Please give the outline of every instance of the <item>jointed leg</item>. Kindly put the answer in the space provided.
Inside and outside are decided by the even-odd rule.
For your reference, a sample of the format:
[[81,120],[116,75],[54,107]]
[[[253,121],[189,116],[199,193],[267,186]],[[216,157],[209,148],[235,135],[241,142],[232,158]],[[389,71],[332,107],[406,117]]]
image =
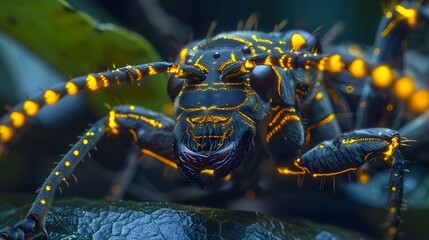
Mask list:
[[77,165],[105,134],[117,134],[127,132],[131,133],[135,142],[139,145],[143,154],[147,154],[169,166],[177,168],[175,162],[169,159],[172,155],[172,133],[174,126],[174,122],[170,119],[161,114],[150,111],[146,109],[132,106],[120,106],[114,108],[109,117],[103,118],[96,123],[79,139],[58,164],[50,174],[44,183],[25,219],[14,226],[0,230],[0,239],[26,239],[41,231],[48,237],[45,227],[46,218],[53,200],[55,191],[59,185],[69,177]]
[[400,137],[397,131],[384,128],[373,128],[371,129],[359,130],[341,135],[330,141],[325,141],[317,145],[294,161],[294,167],[278,167],[278,172],[282,174],[310,174],[315,177],[326,176],[332,176],[355,170],[368,161],[376,159],[382,159],[387,165],[391,167],[391,175],[389,185],[389,195],[387,204],[388,212],[385,226],[387,229],[386,239],[395,239],[397,236],[397,230],[400,220],[400,210],[402,202],[403,186],[404,162],[403,156],[399,150],[400,142]]
[[70,176],[77,165],[93,147],[104,134],[105,133],[107,118],[103,118],[95,123],[75,144],[52,171],[42,186],[30,210],[29,210],[25,219],[14,226],[0,230],[0,238],[9,239],[25,239],[30,237],[40,231],[42,231],[48,237],[45,227],[46,218],[54,197],[55,192],[58,186]]

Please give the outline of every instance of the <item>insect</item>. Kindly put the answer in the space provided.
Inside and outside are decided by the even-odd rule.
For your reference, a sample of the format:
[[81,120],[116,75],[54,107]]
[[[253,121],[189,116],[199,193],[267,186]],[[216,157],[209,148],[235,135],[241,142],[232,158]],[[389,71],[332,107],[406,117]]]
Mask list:
[[[26,218],[15,226],[0,231],[0,237],[7,239],[21,239],[42,231],[47,235],[45,221],[57,187],[65,179],[69,178],[76,166],[101,138],[109,134],[130,134],[141,149],[141,153],[152,157],[168,166],[177,169],[189,183],[199,188],[240,175],[235,169],[245,164],[250,170],[259,163],[258,153],[266,151],[274,161],[279,175],[311,175],[315,177],[333,176],[357,170],[363,165],[374,160],[379,160],[391,169],[386,224],[386,238],[397,238],[402,203],[404,163],[401,148],[407,141],[401,130],[411,128],[421,136],[428,132],[413,121],[404,122],[400,130],[388,128],[402,118],[401,112],[406,111],[418,116],[429,109],[429,92],[420,80],[404,76],[402,72],[402,45],[407,31],[415,26],[420,18],[427,19],[427,7],[409,3],[401,5],[395,5],[387,11],[381,25],[378,41],[374,47],[374,63],[344,54],[324,54],[317,38],[304,31],[294,31],[266,33],[254,31],[239,31],[220,34],[212,38],[192,42],[180,51],[178,62],[158,62],[126,67],[76,78],[51,88],[13,108],[0,122],[0,143],[3,150],[23,126],[28,118],[36,115],[43,106],[55,104],[67,95],[74,95],[85,89],[96,91],[116,84],[137,82],[149,76],[164,73],[171,74],[167,89],[168,94],[174,105],[174,120],[162,114],[134,105],[115,106],[110,113],[95,123],[76,143],[58,164],[46,180]],[[355,117],[339,119],[340,114],[355,111]],[[358,92],[361,97],[357,100],[353,99],[352,92]],[[352,126],[343,127],[341,120]]]

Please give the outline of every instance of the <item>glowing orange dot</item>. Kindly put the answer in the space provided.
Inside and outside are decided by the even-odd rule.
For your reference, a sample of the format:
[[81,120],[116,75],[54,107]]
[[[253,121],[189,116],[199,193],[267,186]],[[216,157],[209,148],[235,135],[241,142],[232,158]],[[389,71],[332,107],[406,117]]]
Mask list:
[[413,93],[410,98],[408,103],[409,107],[413,112],[418,113],[422,113],[429,109],[429,91],[424,89],[422,89]]
[[320,100],[323,96],[323,93],[321,92],[317,92],[316,96],[315,97],[316,100]]
[[52,90],[48,90],[44,93],[43,97],[45,101],[46,104],[51,105],[56,103],[60,98],[60,94]]
[[184,60],[185,60],[187,52],[189,51],[187,50],[189,49],[185,48],[181,50],[179,56],[180,56],[179,59],[182,63]]
[[23,103],[23,108],[27,116],[32,116],[36,115],[39,109],[39,104],[36,103],[36,102],[29,100],[28,100]]
[[46,200],[42,198],[40,201],[40,203],[44,205],[45,203],[46,205]]
[[357,179],[359,183],[363,184],[368,183],[370,179],[370,175],[366,172],[362,171],[359,171],[358,174],[358,179]]
[[306,40],[304,39],[302,35],[298,34],[293,34],[291,38],[292,50],[296,50],[295,51],[299,50],[306,44]]
[[357,78],[361,78],[364,77],[367,73],[367,71],[365,63],[362,59],[355,59],[350,63],[349,68],[348,68],[353,77]]
[[415,86],[416,88],[414,81],[409,77],[400,77],[395,83],[393,87],[394,92],[397,98],[404,100],[411,96],[411,95],[415,90]]
[[79,92],[79,89],[77,85],[73,82],[67,82],[65,86],[66,90],[69,95],[74,95]]
[[86,79],[86,81],[88,89],[92,90],[93,91],[97,90],[99,88],[97,78],[93,75],[88,75]]
[[380,65],[372,70],[371,74],[373,81],[372,80],[373,85],[377,88],[385,88],[389,87],[392,83],[393,79],[393,73],[390,67],[386,65]]
[[344,64],[342,60],[341,61],[341,56],[338,54],[337,54],[330,56],[328,59],[328,65],[327,69],[331,72],[334,73],[338,73],[342,71],[343,70],[343,66]]
[[3,142],[7,142],[11,140],[13,135],[13,130],[12,128],[5,125],[0,125],[0,141]]
[[21,112],[12,112],[10,115],[9,119],[13,126],[17,128],[19,128],[23,126],[25,122],[25,115]]

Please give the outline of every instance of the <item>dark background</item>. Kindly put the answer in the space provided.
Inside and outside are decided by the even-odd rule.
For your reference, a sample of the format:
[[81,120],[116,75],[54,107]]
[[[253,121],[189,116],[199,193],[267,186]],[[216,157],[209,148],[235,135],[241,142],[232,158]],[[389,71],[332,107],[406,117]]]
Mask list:
[[[245,21],[253,14],[258,15],[258,31],[272,31],[276,25],[286,19],[288,22],[284,30],[299,29],[314,32],[323,40],[331,28],[340,29],[333,39],[329,44],[350,43],[371,45],[382,13],[382,6],[385,1],[364,0],[322,1],[307,0],[295,1],[259,1],[255,0],[225,1],[164,0],[158,2],[145,0],[133,1],[74,0],[68,2],[76,8],[86,12],[102,23],[113,23],[141,34],[151,42],[164,60],[173,61],[180,47],[192,40],[206,37],[212,22],[218,22],[214,33],[236,30],[239,21]],[[132,187],[126,198],[134,200],[159,200],[227,208],[238,208],[259,211],[278,216],[296,216],[346,227],[377,236],[378,226],[384,214],[383,206],[385,199],[383,195],[368,196],[366,201],[355,203],[343,192],[340,179],[334,191],[331,178],[319,189],[319,181],[313,181],[309,176],[301,189],[297,186],[295,177],[277,179],[274,169],[263,169],[270,176],[261,178],[257,185],[232,191],[222,191],[213,194],[190,188],[180,177],[152,161],[144,161],[140,166]],[[23,137],[22,145],[13,150],[21,161],[7,160],[0,163],[1,170],[0,193],[33,193],[42,183],[53,163],[59,160],[59,155],[67,151],[71,142],[92,122],[101,116],[88,107],[82,107],[79,117],[71,120],[73,124],[53,126],[46,128],[38,126]],[[71,183],[71,188],[56,196],[61,197],[77,196],[89,198],[102,198],[107,195],[110,187],[119,169],[123,168],[123,157],[130,147],[128,138],[114,139],[110,138],[99,143],[99,150],[75,172],[80,184]],[[266,180],[270,185],[268,192],[259,186]],[[417,226],[419,222],[406,219],[404,223]],[[382,192],[377,186],[367,186],[375,192]],[[423,216],[418,214],[417,220]],[[426,210],[423,217],[428,215]]]

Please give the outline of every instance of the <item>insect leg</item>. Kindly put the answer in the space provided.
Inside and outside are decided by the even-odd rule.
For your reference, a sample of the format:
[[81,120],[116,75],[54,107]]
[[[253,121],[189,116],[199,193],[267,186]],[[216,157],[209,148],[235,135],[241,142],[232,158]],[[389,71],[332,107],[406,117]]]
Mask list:
[[175,162],[169,159],[173,156],[172,149],[172,133],[174,126],[174,121],[163,115],[140,107],[128,106],[116,106],[110,113],[109,117],[105,117],[96,123],[86,132],[63,158],[53,170],[44,183],[25,219],[17,224],[12,228],[7,228],[0,230],[0,238],[9,239],[23,239],[31,236],[42,230],[46,236],[45,223],[48,212],[53,200],[54,194],[57,187],[72,174],[72,172],[77,165],[101,138],[106,134],[119,134],[129,131],[132,135],[134,140],[138,145],[143,154],[147,154],[167,165],[172,167],[177,168]]
[[303,118],[307,120],[305,124],[305,144],[311,147],[325,140],[331,139],[340,134],[341,130],[335,114],[333,109],[330,103],[329,97],[327,93],[323,87],[317,87],[315,90],[315,95],[311,103],[308,108],[303,113]]
[[40,231],[44,232],[47,238],[48,235],[45,229],[45,224],[46,218],[54,197],[57,187],[71,175],[74,169],[78,164],[95,145],[105,133],[106,128],[107,118],[105,117],[94,124],[74,145],[57,165],[50,174],[43,184],[25,219],[14,226],[0,230],[0,238],[9,239],[24,239],[30,237]]
[[4,116],[0,118],[0,157],[4,149],[5,143],[11,142],[17,131],[23,127],[29,117],[36,116],[40,109],[46,105],[54,105],[65,96],[70,95],[74,95],[83,90],[88,89],[92,91],[96,91],[102,88],[106,88],[115,84],[132,83],[139,81],[147,77],[162,73],[169,73],[173,74],[177,77],[184,77],[197,80],[205,79],[205,73],[198,69],[190,66],[164,62],[156,62],[154,63],[144,64],[136,66],[131,66],[119,68],[113,71],[108,71],[97,73],[75,78],[65,83],[60,83],[56,85],[36,96],[31,97],[22,103],[14,106],[10,112]]
[[388,213],[386,223],[388,238],[395,238],[400,220],[400,208],[402,203],[404,164],[404,158],[399,150],[400,144],[400,136],[398,132],[390,129],[382,128],[369,128],[371,129],[358,130],[340,135],[336,138],[332,140],[322,142],[295,160],[293,165],[301,171],[292,173],[290,169],[283,167],[278,167],[279,173],[286,174],[294,173],[303,174],[310,174],[314,177],[334,176],[340,174],[356,170],[368,161],[382,159],[391,169],[391,175],[389,184]]

